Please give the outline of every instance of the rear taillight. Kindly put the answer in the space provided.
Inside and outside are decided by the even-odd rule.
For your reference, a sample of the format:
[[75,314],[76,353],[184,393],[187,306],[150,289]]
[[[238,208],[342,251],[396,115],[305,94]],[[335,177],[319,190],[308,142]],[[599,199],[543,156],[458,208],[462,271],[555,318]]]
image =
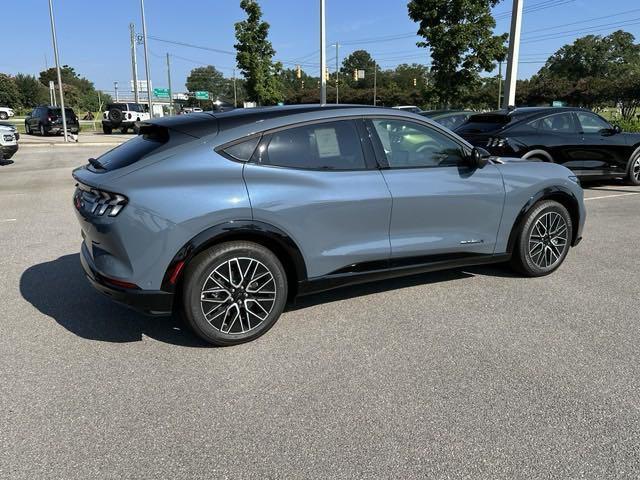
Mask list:
[[487,147],[504,147],[507,143],[507,139],[495,138],[493,138],[493,137],[489,139],[487,143]]
[[101,190],[81,184],[77,184],[77,189],[74,198],[74,204],[78,210],[83,209],[96,216],[103,216],[116,217],[128,202],[128,199],[122,195]]

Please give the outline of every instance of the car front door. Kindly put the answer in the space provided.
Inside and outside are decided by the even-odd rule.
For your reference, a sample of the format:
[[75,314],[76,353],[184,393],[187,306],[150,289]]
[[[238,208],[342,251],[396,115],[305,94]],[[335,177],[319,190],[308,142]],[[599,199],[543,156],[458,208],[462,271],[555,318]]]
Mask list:
[[623,135],[616,134],[611,125],[598,115],[590,112],[576,112],[576,116],[580,130],[584,158],[583,175],[625,175],[629,158],[629,148]]
[[468,147],[451,135],[436,127],[396,117],[371,118],[367,123],[376,147],[378,160],[385,166],[382,171],[393,199],[390,239],[393,258],[425,256],[444,254],[475,255],[493,254],[503,209],[505,193],[502,177],[496,166],[490,164],[482,168],[471,168],[464,165],[463,159],[468,153]]
[[390,255],[389,226],[391,211],[391,196],[381,172],[377,168],[373,154],[364,154],[372,148],[368,142],[361,142],[365,131],[354,119],[341,119],[288,127],[265,134],[250,161],[245,165],[244,176],[250,198],[254,220],[267,223],[281,229],[296,242],[304,257],[309,278],[335,273],[342,269],[367,262],[388,260]]

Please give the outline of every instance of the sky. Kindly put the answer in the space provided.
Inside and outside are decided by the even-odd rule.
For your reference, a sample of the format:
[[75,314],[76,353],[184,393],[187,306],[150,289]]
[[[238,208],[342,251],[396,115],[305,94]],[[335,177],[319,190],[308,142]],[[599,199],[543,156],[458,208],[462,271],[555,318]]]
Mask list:
[[[212,64],[230,78],[235,64],[234,52],[234,23],[244,18],[238,0],[145,0],[151,78],[154,87],[167,87],[166,53],[170,54],[173,91],[183,91],[186,78],[192,68]],[[142,32],[139,0],[53,0],[61,63],[73,66],[77,72],[94,82],[97,89],[113,92],[113,82],[118,81],[121,90],[130,84],[131,70],[129,23],[134,22],[137,32]],[[392,68],[401,63],[429,64],[428,51],[417,47],[417,25],[407,17],[407,0],[326,0],[327,58],[331,72],[335,70],[335,42],[340,44],[339,59],[358,49],[367,49],[383,68]],[[621,28],[633,33],[640,42],[640,2],[636,0],[525,0],[519,78],[528,78],[542,66],[547,58],[565,44],[589,33],[605,35]],[[276,58],[289,67],[299,64],[311,75],[319,75],[319,0],[260,0],[264,19],[271,25],[269,37],[276,51]],[[21,72],[35,74],[54,63],[47,0],[0,0],[11,5],[11,21],[3,23],[3,38],[9,39],[0,61],[0,72],[14,74]],[[496,33],[508,32],[512,0],[504,0],[493,9],[497,22]],[[145,78],[143,49],[138,48],[139,78]],[[186,43],[221,51],[217,52],[168,43],[162,40]]]

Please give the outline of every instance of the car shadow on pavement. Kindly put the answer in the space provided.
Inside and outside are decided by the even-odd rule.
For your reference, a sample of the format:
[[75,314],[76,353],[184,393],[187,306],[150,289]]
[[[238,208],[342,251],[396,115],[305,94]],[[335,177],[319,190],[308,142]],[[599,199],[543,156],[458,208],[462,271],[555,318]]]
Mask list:
[[50,317],[69,331],[83,338],[100,341],[119,343],[142,341],[143,335],[170,344],[193,347],[204,347],[208,345],[201,341],[178,319],[174,317],[151,317],[140,314],[116,303],[94,290],[85,279],[78,253],[61,257],[55,260],[32,266],[22,273],[20,281],[20,291],[23,297],[42,313]]

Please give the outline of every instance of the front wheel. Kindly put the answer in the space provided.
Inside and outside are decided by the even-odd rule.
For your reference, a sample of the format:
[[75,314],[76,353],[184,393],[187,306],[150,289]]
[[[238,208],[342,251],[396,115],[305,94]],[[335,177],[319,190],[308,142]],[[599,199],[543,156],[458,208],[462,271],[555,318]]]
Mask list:
[[185,319],[194,332],[201,338],[214,345],[221,346],[235,345],[253,340],[265,333],[275,324],[285,307],[288,289],[286,275],[282,264],[272,252],[259,244],[243,241],[234,241],[218,245],[198,255],[189,265],[185,272],[183,294],[183,306]]
[[627,182],[631,185],[637,186],[640,185],[640,152],[630,161],[628,172]]
[[29,124],[25,122],[25,134],[30,135],[32,134],[31,128],[30,128]]
[[547,200],[538,203],[529,211],[524,219],[518,235],[511,262],[514,269],[528,276],[535,277],[547,275],[556,270],[564,261],[568,253],[572,239],[573,227],[570,215],[566,208],[558,202]]

